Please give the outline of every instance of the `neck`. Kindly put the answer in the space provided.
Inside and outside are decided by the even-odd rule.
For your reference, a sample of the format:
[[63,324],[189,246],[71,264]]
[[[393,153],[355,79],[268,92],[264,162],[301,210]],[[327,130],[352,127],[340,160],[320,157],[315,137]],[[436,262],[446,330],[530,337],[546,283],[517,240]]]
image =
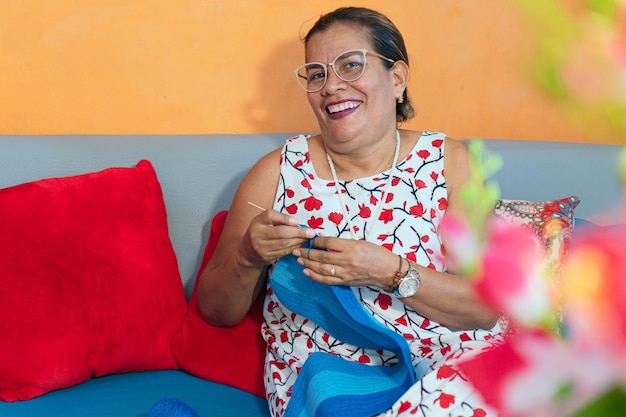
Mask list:
[[361,146],[354,151],[350,151],[342,152],[338,146],[330,148],[322,141],[323,150],[331,162],[339,179],[346,180],[367,177],[388,170],[393,162],[397,145],[399,132],[394,130],[393,134],[382,139],[372,146]]
[[[342,197],[342,192],[339,185],[339,181],[333,161],[330,155],[326,154],[329,166],[335,185],[337,198],[339,199],[340,206],[344,214],[348,228],[353,238],[356,239],[355,229],[351,221],[350,215],[347,207],[344,203]],[[400,147],[400,133],[396,129],[396,144],[393,157],[393,161],[389,169],[389,173],[380,199],[377,206],[377,211],[373,218],[374,219],[378,219],[384,204],[384,199],[388,191],[393,178],[394,169],[398,162]],[[364,235],[365,241],[371,234],[372,228],[376,221],[371,221],[364,231]]]

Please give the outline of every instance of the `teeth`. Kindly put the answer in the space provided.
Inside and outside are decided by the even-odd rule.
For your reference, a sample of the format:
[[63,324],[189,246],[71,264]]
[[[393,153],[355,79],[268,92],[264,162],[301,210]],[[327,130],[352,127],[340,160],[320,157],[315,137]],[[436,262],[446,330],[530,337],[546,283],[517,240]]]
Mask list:
[[345,102],[337,105],[327,107],[330,114],[334,113],[357,107],[359,106],[359,102]]

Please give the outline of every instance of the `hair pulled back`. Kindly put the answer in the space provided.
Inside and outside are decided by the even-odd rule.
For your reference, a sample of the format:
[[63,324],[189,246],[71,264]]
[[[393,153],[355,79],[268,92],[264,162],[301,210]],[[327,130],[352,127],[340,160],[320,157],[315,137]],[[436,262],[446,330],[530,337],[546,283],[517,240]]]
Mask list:
[[[409,66],[409,60],[402,34],[392,22],[384,15],[371,9],[358,7],[342,7],[320,17],[304,38],[305,47],[312,36],[317,33],[326,31],[336,24],[340,23],[359,26],[367,30],[370,36],[371,43],[374,51],[394,61],[403,61]],[[396,104],[396,122],[404,122],[414,117],[415,112],[408,96],[407,88],[402,94],[403,102]],[[389,69],[394,65],[389,62],[383,61]]]

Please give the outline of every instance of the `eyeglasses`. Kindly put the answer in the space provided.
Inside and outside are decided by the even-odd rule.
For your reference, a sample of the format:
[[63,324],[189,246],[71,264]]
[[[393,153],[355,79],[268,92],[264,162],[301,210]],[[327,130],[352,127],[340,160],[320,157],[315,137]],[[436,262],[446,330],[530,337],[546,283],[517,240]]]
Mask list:
[[365,70],[366,64],[366,56],[371,55],[395,64],[395,61],[374,52],[363,49],[356,49],[347,51],[339,55],[331,63],[327,64],[319,62],[311,62],[301,66],[295,70],[296,77],[300,86],[307,92],[317,92],[323,88],[327,80],[327,67],[330,66],[338,78],[346,82],[351,82],[356,80],[362,76]]

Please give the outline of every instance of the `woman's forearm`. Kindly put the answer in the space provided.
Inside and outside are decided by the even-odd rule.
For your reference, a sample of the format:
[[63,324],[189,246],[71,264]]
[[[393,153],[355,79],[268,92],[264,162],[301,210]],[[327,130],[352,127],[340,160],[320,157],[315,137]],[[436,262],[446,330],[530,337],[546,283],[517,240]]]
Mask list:
[[267,271],[267,267],[257,267],[250,265],[243,265],[233,253],[220,264],[213,266],[209,263],[200,276],[197,289],[197,299],[198,305],[204,319],[211,324],[218,326],[227,327],[235,325],[242,320],[254,303],[264,284]]
[[435,271],[422,266],[418,266],[421,280],[419,289],[414,296],[403,299],[404,303],[429,319],[453,329],[490,329],[495,325],[498,319],[498,314],[484,304],[475,292],[470,278],[452,274]]

